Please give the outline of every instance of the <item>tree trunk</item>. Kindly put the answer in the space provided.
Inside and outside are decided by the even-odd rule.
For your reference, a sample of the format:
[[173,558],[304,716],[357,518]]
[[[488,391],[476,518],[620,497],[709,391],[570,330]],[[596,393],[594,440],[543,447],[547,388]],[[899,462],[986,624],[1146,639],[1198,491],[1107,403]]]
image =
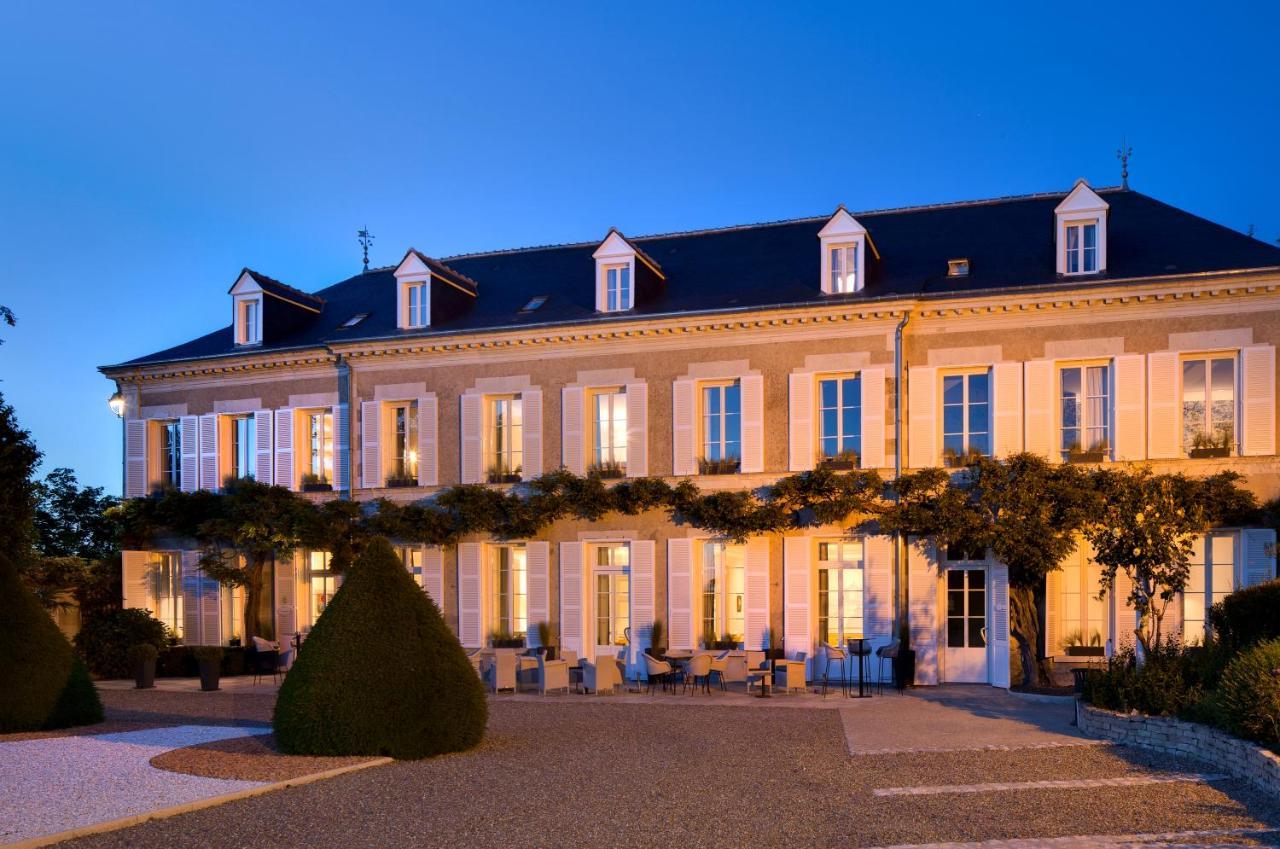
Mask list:
[[255,553],[246,558],[248,566],[245,577],[244,645],[250,644],[254,636],[269,637],[272,631],[271,622],[263,616],[262,603],[266,581],[267,555]]
[[[1010,610],[1010,632],[1017,642],[1022,672],[1021,686],[1028,687],[1035,683],[1046,685],[1051,683],[1047,668],[1043,662],[1038,659],[1038,652],[1040,629],[1039,612],[1034,589],[1029,587],[1010,586],[1009,591]],[[1032,681],[1033,669],[1036,676],[1036,682]]]

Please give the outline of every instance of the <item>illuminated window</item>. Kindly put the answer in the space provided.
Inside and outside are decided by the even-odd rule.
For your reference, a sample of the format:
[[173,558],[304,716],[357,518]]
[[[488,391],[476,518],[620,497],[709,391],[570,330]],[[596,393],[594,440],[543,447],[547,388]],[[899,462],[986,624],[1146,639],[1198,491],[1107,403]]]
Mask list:
[[423,562],[422,558],[423,552],[421,546],[398,546],[397,552],[408,573],[412,576],[416,584],[422,586]]
[[1204,537],[1203,555],[1198,551],[1191,561],[1188,581],[1183,593],[1183,638],[1185,643],[1204,642],[1208,610],[1232,592],[1234,584],[1235,535],[1227,533],[1213,533]]
[[627,399],[624,391],[611,390],[592,393],[592,463],[599,470],[613,469],[625,470],[627,450]]
[[702,386],[702,468],[704,473],[722,473],[738,471],[741,458],[741,389],[738,382]]
[[230,420],[231,440],[231,477],[238,479],[256,477],[256,423],[253,415],[235,417]]
[[489,548],[493,591],[491,602],[490,621],[494,630],[501,636],[520,636],[528,631],[526,549],[521,545],[494,545]]
[[709,540],[702,545],[700,597],[700,620],[703,639],[727,639],[734,642],[742,642],[745,634],[745,546]]
[[305,414],[307,443],[306,450],[306,474],[310,475],[315,483],[326,483],[331,480],[333,466],[332,423],[332,412],[317,410]]
[[149,556],[149,570],[148,574],[154,618],[161,620],[180,641],[183,636],[183,604],[180,554],[172,552],[151,552]]
[[1236,410],[1235,361],[1232,355],[1182,360],[1183,434],[1184,450],[1188,452],[1205,453],[1212,451],[1230,453],[1234,447]]
[[511,477],[517,477],[522,473],[523,417],[522,400],[514,395],[488,398],[488,476],[492,482],[500,482]]
[[624,265],[608,266],[604,268],[605,279],[606,311],[615,311],[628,310],[632,308],[631,270],[629,263]]
[[389,405],[390,448],[388,478],[400,482],[417,482],[417,406],[415,401]]
[[836,293],[853,293],[861,289],[858,271],[858,244],[847,244],[830,247],[828,252],[831,292]]
[[159,422],[158,427],[159,436],[160,474],[159,481],[161,488],[170,488],[177,489],[181,488],[181,445],[182,439],[180,422],[174,420]]
[[314,625],[326,608],[341,585],[341,576],[336,575],[331,568],[331,556],[329,552],[311,551],[305,554],[306,572],[306,579],[309,589],[309,603],[310,625]]
[[1110,450],[1109,427],[1109,367],[1105,365],[1064,367],[1059,372],[1061,395],[1061,451],[1066,455]]
[[629,543],[611,543],[594,546],[594,574],[596,645],[600,647],[621,646],[626,644],[625,632],[629,625]]
[[863,542],[859,540],[838,540],[818,543],[818,634],[827,645],[843,646],[848,639],[864,637],[864,563]]

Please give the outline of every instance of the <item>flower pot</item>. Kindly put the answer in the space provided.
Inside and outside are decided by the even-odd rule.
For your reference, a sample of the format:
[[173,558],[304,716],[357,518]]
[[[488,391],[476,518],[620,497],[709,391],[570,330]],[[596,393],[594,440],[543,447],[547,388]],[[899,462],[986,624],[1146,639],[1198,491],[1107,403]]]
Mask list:
[[326,482],[316,482],[314,483],[306,483],[302,484],[301,488],[303,492],[331,492],[333,488],[331,484]]
[[900,690],[914,685],[914,681],[916,654],[913,649],[901,648],[893,662],[895,687]]
[[1100,646],[1084,646],[1076,645],[1076,646],[1066,646],[1066,655],[1073,657],[1100,657],[1104,655],[1104,647]]
[[220,669],[221,665],[220,661],[201,660],[198,664],[202,691],[219,691]]
[[156,668],[156,659],[142,660],[135,667],[135,688],[140,689],[148,689],[154,687],[154,683]]
[[1205,458],[1222,458],[1230,456],[1230,449],[1226,447],[1205,447],[1201,448],[1193,448],[1188,451],[1189,457],[1194,459]]

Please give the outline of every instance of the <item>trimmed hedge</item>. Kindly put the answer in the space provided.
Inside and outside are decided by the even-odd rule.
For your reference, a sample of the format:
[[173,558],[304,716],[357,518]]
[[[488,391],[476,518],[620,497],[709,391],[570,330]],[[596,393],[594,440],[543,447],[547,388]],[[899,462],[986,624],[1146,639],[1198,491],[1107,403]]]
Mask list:
[[168,646],[168,628],[146,610],[135,608],[117,608],[95,612],[85,617],[80,630],[75,639],[75,644],[93,674],[103,678],[131,678],[135,672],[128,658],[130,646],[145,643],[153,645],[161,652]]
[[1275,580],[1233,592],[1212,607],[1209,618],[1216,640],[1236,650],[1240,650],[1261,642],[1280,638],[1280,580]]
[[52,618],[17,575],[16,570],[4,554],[0,554],[0,733],[49,729],[101,722],[103,717],[100,700],[85,668]]
[[280,689],[272,722],[279,749],[288,754],[390,756],[399,759],[415,759],[472,748],[481,741],[488,717],[485,692],[456,636],[449,630],[436,604],[415,584],[388,542],[380,537],[370,542],[351,568],[344,583],[316,623]]
[[1280,640],[1272,640],[1257,645],[1243,652],[1230,662],[1223,674],[1213,698],[1218,714],[1226,728],[1238,736],[1254,740],[1274,749],[1280,746]]

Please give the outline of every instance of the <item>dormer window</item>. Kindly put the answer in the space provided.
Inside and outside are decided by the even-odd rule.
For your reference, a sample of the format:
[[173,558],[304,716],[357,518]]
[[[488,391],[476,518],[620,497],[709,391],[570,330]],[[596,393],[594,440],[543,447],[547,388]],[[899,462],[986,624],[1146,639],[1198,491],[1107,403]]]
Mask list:
[[948,277],[967,277],[969,274],[970,264],[968,259],[961,258],[949,260],[947,274]]
[[262,340],[261,331],[261,311],[262,307],[261,296],[252,297],[246,297],[237,301],[236,325],[236,342],[240,345],[249,345],[260,344]]
[[622,312],[635,308],[636,304],[653,295],[665,279],[661,270],[651,258],[616,230],[611,230],[593,254],[596,264],[596,309],[600,312]]
[[232,296],[233,316],[233,337],[236,346],[253,346],[271,343],[309,324],[323,310],[324,300],[266,276],[245,268],[228,292]]
[[1107,221],[1109,205],[1081,179],[1055,210],[1056,271],[1063,276],[1099,274],[1107,270]]
[[395,270],[397,306],[397,328],[404,330],[419,330],[431,327],[433,320],[446,320],[461,313],[474,303],[478,290],[475,282],[446,265],[411,248]]
[[403,283],[405,291],[404,297],[407,310],[403,326],[407,328],[419,328],[426,327],[429,323],[428,299],[429,295],[428,283],[424,281]]
[[616,265],[605,267],[606,311],[628,310],[632,308],[631,265]]
[[870,242],[868,231],[841,206],[818,234],[822,253],[821,276],[821,290],[828,294],[849,294],[862,291],[865,285],[866,250]]

